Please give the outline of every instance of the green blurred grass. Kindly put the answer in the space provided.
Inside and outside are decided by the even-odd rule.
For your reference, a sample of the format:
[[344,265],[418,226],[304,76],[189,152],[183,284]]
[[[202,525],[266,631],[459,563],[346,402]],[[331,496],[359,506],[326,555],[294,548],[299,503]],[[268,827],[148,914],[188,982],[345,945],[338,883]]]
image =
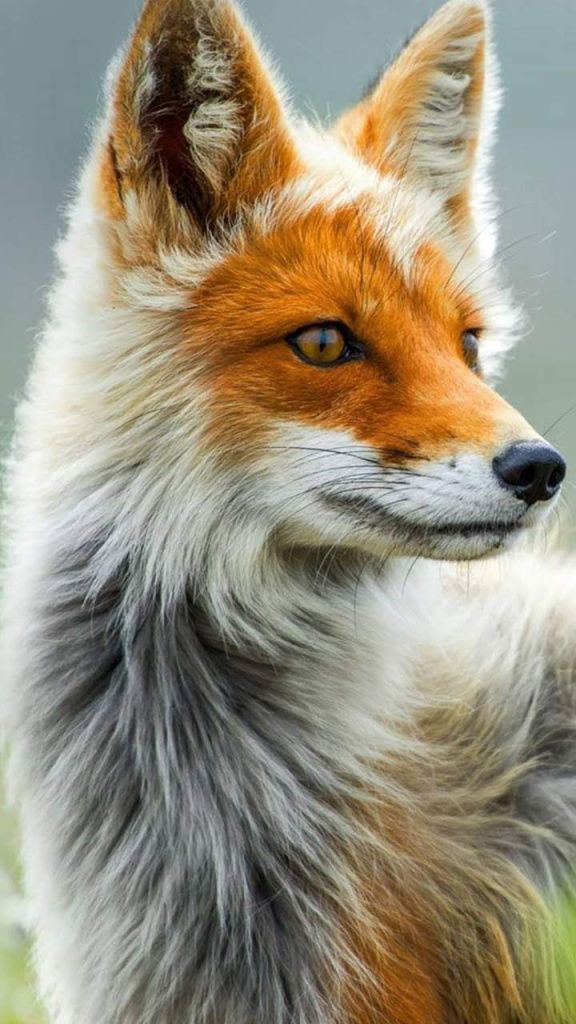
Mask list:
[[576,886],[559,897],[553,913],[553,924],[548,950],[548,956],[544,958],[544,970],[543,983],[550,995],[550,1004],[555,1010],[558,1024],[574,1024],[576,1020]]
[[12,817],[5,808],[0,787],[0,1024],[44,1024],[44,1018],[35,997],[29,962],[29,947],[23,922],[24,908],[18,889],[18,875],[16,849],[16,828]]

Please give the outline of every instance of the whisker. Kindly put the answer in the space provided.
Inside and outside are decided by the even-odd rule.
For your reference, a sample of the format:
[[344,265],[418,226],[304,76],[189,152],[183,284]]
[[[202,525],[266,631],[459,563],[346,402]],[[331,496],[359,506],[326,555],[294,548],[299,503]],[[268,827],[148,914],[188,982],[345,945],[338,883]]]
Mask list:
[[571,413],[576,409],[576,403],[574,403],[559,416],[542,434],[543,437],[547,437],[550,432]]
[[421,556],[417,554],[411,563],[409,567],[402,585],[402,589],[401,591],[403,597],[404,595],[406,586],[409,578],[412,572],[415,567]]
[[520,238],[496,250],[494,254],[482,261],[479,268],[477,268],[460,283],[459,287],[451,292],[451,297],[456,301],[461,298],[464,294],[479,277],[493,269],[495,262],[504,255],[523,243],[533,240],[538,237],[537,233],[531,233]]
[[358,636],[358,597],[363,574],[365,573],[372,560],[372,556],[368,555],[364,563],[359,570],[355,584],[353,598],[353,618],[355,634]]

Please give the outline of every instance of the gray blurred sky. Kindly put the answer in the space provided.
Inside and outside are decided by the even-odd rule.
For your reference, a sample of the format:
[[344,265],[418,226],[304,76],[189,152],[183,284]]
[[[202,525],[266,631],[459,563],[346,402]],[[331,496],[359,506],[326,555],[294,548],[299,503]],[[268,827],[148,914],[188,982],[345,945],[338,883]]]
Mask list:
[[[128,31],[139,6],[138,0],[0,0],[0,429],[4,438],[9,430],[14,399],[21,387],[52,269],[52,246],[63,224],[62,211],[89,135],[87,127],[97,112],[101,78],[111,56]],[[502,242],[511,280],[530,314],[533,331],[517,352],[501,390],[543,431],[576,400],[576,284],[573,255],[576,200],[576,0],[496,0],[498,43],[506,94],[496,161],[496,178],[503,211]],[[431,0],[246,0],[245,8],[290,85],[300,107],[335,113],[354,100],[404,39],[435,7]],[[576,409],[552,431],[549,438],[567,454],[576,480]]]

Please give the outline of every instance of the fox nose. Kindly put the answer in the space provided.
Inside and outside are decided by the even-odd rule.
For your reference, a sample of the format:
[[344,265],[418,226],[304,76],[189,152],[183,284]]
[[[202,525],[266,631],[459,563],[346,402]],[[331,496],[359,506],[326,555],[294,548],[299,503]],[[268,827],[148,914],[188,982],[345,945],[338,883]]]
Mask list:
[[557,493],[566,474],[566,464],[562,456],[551,446],[543,442],[519,442],[512,445],[493,460],[493,470],[499,482],[530,506],[539,501],[548,501]]

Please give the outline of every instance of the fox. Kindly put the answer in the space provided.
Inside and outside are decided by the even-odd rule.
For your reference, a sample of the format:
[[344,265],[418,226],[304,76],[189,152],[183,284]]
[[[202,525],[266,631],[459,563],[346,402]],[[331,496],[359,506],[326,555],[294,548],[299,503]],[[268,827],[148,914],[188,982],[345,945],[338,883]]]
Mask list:
[[3,590],[2,707],[11,793],[20,814],[23,864],[39,992],[52,1024],[569,1024],[571,1008],[544,971],[558,900],[572,885],[576,853],[576,566],[570,556],[543,544],[566,472],[565,460],[495,389],[499,372],[524,323],[500,266],[490,162],[501,95],[488,0],[447,0],[412,37],[361,100],[330,125],[305,119],[293,108],[273,65],[234,0],[147,0],[132,34],[107,74],[104,105],[58,249],[59,268],[8,456]]

